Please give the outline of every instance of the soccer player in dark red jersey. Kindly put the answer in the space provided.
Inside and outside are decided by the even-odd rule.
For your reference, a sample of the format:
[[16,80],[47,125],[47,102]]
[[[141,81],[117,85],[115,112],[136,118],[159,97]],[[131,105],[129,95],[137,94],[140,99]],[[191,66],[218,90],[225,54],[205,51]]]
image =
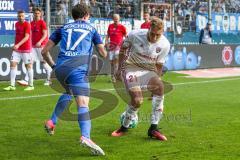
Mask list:
[[[33,61],[40,61],[42,65],[46,72],[47,76],[46,80],[44,84],[44,85],[48,85],[51,83],[50,80],[51,73],[52,69],[51,68],[44,60],[41,54],[41,52],[43,48],[46,44],[48,40],[48,32],[47,28],[46,23],[42,18],[42,10],[39,8],[35,8],[34,11],[34,17],[32,23],[31,21],[32,41],[32,53]],[[26,74],[25,80],[21,80],[17,81],[18,84],[23,85],[23,86],[28,85],[28,77]]]
[[27,68],[27,73],[29,77],[28,87],[23,90],[34,90],[33,82],[33,78],[32,59],[31,54],[30,54],[32,49],[31,42],[31,27],[29,22],[25,21],[25,12],[21,10],[22,11],[18,11],[17,15],[18,17],[18,21],[15,25],[16,30],[15,43],[13,47],[13,50],[11,58],[11,64],[10,79],[11,85],[3,89],[6,91],[11,91],[16,90],[15,84],[15,80],[17,72],[17,64],[22,60],[25,64],[26,70]]
[[141,29],[149,29],[150,27],[150,14],[148,12],[144,12],[143,18],[145,22],[141,24]]
[[49,85],[50,81],[51,72],[52,70],[51,68],[43,59],[41,52],[43,48],[46,44],[48,40],[48,32],[47,28],[46,23],[42,18],[42,13],[41,9],[37,8],[34,11],[34,19],[31,23],[32,37],[33,53],[32,51],[33,55],[35,61],[38,60],[43,64],[43,67],[46,71],[47,77],[45,82],[44,85]]
[[113,23],[108,26],[107,36],[106,37],[105,46],[108,48],[109,52],[109,59],[111,64],[111,68],[112,82],[114,82],[116,81],[114,75],[118,69],[118,59],[119,53],[124,37],[126,37],[127,34],[126,27],[121,24],[120,23],[120,17],[118,14],[114,14],[113,17],[113,19],[114,23]]

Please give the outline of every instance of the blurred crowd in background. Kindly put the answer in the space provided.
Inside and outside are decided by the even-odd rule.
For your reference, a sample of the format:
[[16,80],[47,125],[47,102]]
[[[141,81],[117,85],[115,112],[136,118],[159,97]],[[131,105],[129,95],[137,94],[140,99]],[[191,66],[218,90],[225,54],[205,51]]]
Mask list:
[[[51,24],[63,24],[70,15],[70,11],[73,6],[79,3],[84,3],[90,6],[91,10],[91,17],[100,18],[111,18],[114,13],[118,14],[123,18],[132,18],[141,19],[141,7],[143,6],[144,12],[149,12],[151,16],[157,16],[162,19],[169,20],[171,16],[171,5],[173,5],[175,13],[176,20],[183,21],[185,26],[190,29],[195,26],[196,14],[197,12],[204,13],[208,13],[208,4],[207,0],[145,0],[50,0],[51,16]],[[212,12],[223,13],[240,13],[240,1],[234,0],[212,0]],[[41,7],[44,11],[46,4],[46,0],[29,0],[30,11],[35,7]]]

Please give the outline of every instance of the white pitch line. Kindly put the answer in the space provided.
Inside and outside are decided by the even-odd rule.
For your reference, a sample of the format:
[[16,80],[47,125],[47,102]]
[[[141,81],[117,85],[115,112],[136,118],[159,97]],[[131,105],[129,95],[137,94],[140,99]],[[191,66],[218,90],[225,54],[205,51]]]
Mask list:
[[[236,80],[240,80],[240,78],[229,78],[227,79],[221,79],[211,80],[201,81],[193,82],[177,83],[171,85],[176,86],[187,85],[196,84],[202,84],[209,83],[218,82],[231,81]],[[46,97],[53,96],[58,96],[62,94],[59,93],[57,94],[45,94],[41,95],[27,96],[14,97],[4,98],[0,98],[0,101],[11,100],[27,99],[36,98]],[[115,89],[113,88],[109,89],[101,89],[101,91],[115,91]],[[122,88],[120,89],[124,89],[126,88]]]
[[9,100],[14,100],[25,99],[36,98],[47,97],[51,96],[62,95],[60,93],[58,94],[45,94],[41,95],[27,96],[14,97],[4,98],[0,98],[0,101]]
[[236,80],[240,80],[239,76],[238,78],[227,78],[229,79],[225,78],[227,79],[223,79],[209,80],[201,81],[191,82],[179,83],[171,84],[174,86],[184,85],[195,84],[200,84],[209,83],[218,82],[229,81]]

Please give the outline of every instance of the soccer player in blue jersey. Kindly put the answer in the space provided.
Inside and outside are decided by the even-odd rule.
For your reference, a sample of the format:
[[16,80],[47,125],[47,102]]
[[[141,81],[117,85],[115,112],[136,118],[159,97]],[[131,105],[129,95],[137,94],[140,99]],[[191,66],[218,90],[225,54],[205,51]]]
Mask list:
[[[60,97],[53,112],[51,117],[45,124],[46,131],[50,134],[54,134],[54,130],[57,123],[57,120],[60,115],[69,104],[69,103],[74,96],[78,107],[78,121],[81,132],[80,142],[83,146],[87,147],[91,150],[93,154],[98,155],[105,155],[104,151],[90,139],[91,122],[90,118],[88,105],[89,103],[89,87],[88,77],[87,77],[90,61],[92,55],[93,45],[95,45],[98,51],[101,56],[106,57],[107,54],[100,36],[94,27],[91,26],[87,21],[89,18],[89,8],[83,4],[79,4],[74,6],[72,10],[72,16],[75,21],[71,23],[67,23],[60,28],[55,31],[50,37],[48,42],[44,48],[42,52],[43,57],[47,62],[53,69],[55,73],[57,79],[64,88],[65,92]],[[59,43],[60,41],[60,50],[56,64],[53,60],[50,54],[49,55],[49,50]]]

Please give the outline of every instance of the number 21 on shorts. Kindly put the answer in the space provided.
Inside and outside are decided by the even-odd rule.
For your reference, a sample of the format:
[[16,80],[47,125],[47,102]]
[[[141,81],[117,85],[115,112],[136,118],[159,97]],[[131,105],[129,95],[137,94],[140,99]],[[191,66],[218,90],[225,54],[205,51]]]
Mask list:
[[137,82],[137,80],[138,80],[136,75],[128,75],[127,78],[128,82],[132,83],[133,82]]

